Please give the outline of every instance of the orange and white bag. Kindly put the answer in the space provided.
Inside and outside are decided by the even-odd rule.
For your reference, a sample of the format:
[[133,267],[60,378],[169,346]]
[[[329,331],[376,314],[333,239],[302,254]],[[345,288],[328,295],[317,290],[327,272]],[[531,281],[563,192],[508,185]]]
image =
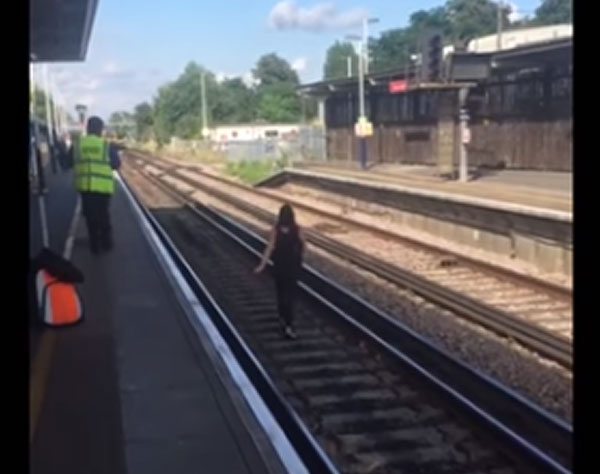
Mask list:
[[55,254],[48,249],[44,249],[35,260],[35,282],[39,314],[42,322],[46,325],[56,327],[72,325],[80,322],[83,318],[84,314],[82,300],[75,284],[83,282],[83,275],[72,263]]

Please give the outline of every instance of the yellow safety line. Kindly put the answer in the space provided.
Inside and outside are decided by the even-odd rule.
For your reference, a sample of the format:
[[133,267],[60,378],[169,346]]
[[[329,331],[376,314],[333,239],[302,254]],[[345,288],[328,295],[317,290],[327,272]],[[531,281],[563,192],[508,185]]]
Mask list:
[[30,443],[32,443],[36,429],[39,416],[44,399],[47,379],[50,371],[52,356],[56,341],[56,332],[46,330],[41,337],[40,345],[35,357],[30,375],[30,398],[29,402],[30,420]]

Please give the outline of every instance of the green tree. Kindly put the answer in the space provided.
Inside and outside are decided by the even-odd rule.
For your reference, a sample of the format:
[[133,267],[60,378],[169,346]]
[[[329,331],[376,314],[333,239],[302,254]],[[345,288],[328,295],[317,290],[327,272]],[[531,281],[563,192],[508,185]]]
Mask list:
[[448,16],[446,8],[442,6],[430,9],[431,10],[420,10],[414,13],[410,16],[408,32],[413,38],[414,40],[418,40],[425,32],[432,30],[440,31],[446,39],[452,35],[452,26]]
[[216,103],[213,111],[215,123],[240,123],[253,121],[256,115],[256,99],[254,91],[246,86],[241,78],[234,78],[225,80],[218,85],[218,93],[216,99]]
[[277,122],[288,123],[297,122],[301,116],[301,105],[300,98],[296,92],[294,84],[287,82],[281,82],[261,87],[258,100],[257,117],[268,122]]
[[113,130],[119,139],[129,136],[133,135],[135,125],[132,114],[128,112],[124,111],[118,111],[111,114],[108,120],[108,127]]
[[253,71],[254,78],[260,81],[259,86],[269,86],[278,83],[290,83],[296,85],[299,83],[298,76],[296,72],[285,59],[281,58],[274,53],[270,53],[262,56],[258,61]]
[[426,33],[430,31],[440,31],[447,42],[452,34],[452,26],[445,7],[437,7],[429,10],[420,10],[414,13],[410,17],[408,26],[404,28],[397,28],[383,32],[378,39],[373,40],[370,47],[372,60],[371,71],[379,71],[404,67],[410,56],[420,52],[421,41]]
[[324,79],[342,78],[347,76],[347,62],[349,56],[352,62],[352,67],[351,71],[352,75],[356,75],[358,68],[358,57],[352,44],[347,42],[342,42],[336,41],[333,45],[329,47],[326,54],[326,58],[323,75]]
[[[446,13],[450,28],[450,33],[451,37],[454,41],[465,42],[477,37],[495,33],[497,29],[497,12],[498,4],[489,0],[449,0],[445,6]],[[503,6],[503,21],[505,25],[509,24],[509,15],[511,10],[509,6]]]
[[287,61],[272,53],[261,57],[253,71],[254,76],[259,82],[257,89],[257,118],[270,122],[285,122],[289,123],[298,121],[301,117],[302,108],[300,98],[296,91],[299,81],[297,74]]
[[[403,67],[411,54],[415,54],[421,52],[421,43],[428,31],[440,31],[446,44],[464,45],[470,40],[479,36],[495,33],[497,26],[497,2],[489,0],[448,0],[444,6],[415,12],[410,17],[408,26],[383,32],[379,37],[371,42],[371,55],[373,62],[370,70],[378,71]],[[505,6],[502,13],[505,25],[510,25],[508,18],[511,10],[510,6]]]
[[133,119],[135,123],[136,135],[136,139],[140,141],[147,141],[152,136],[154,121],[153,113],[154,113],[152,106],[146,101],[135,106],[133,115]]
[[409,55],[417,52],[417,46],[407,28],[399,28],[386,31],[381,34],[379,38],[374,41],[371,48],[372,52],[371,57],[372,61],[371,68],[373,72],[399,68],[404,66]]
[[157,140],[161,143],[167,142],[171,136],[176,136],[184,139],[199,138],[202,125],[201,110],[201,90],[200,86],[201,74],[205,74],[207,109],[207,118],[211,124],[217,102],[218,92],[218,85],[213,74],[195,63],[190,62],[179,77],[175,81],[160,88],[154,103],[154,129]]
[[572,12],[573,4],[572,0],[543,0],[541,5],[536,9],[534,23],[540,25],[546,25],[568,23],[572,23]]

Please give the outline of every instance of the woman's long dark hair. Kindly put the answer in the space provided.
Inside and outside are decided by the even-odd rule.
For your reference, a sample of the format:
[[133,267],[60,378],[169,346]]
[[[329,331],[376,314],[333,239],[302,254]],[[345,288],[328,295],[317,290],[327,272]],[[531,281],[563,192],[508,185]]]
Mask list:
[[290,228],[291,233],[298,234],[298,228],[296,223],[293,209],[288,203],[282,205],[279,211],[277,222],[277,228],[286,227]]

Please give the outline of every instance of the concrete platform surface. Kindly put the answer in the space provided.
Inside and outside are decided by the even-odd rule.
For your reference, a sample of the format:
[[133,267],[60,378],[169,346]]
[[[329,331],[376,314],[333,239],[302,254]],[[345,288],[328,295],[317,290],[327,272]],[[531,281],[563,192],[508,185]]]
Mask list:
[[120,474],[241,473],[264,474],[269,472],[265,459],[239,414],[240,407],[235,405],[199,341],[191,336],[185,314],[151,247],[146,239],[122,189],[118,189],[111,206],[116,247],[110,255],[94,256],[90,253],[83,220],[78,225],[72,260],[85,274],[86,280],[81,289],[87,318],[78,326],[53,332],[54,344],[39,418],[30,450],[31,474]]
[[571,174],[552,173],[505,171],[463,183],[453,180],[445,180],[430,173],[426,173],[421,167],[405,167],[408,171],[402,173],[402,167],[391,165],[383,165],[365,170],[339,166],[304,164],[297,168],[292,168],[291,171],[309,172],[341,178],[347,178],[371,184],[382,184],[404,188],[410,188],[424,192],[442,193],[459,197],[486,200],[493,202],[544,209],[562,212],[572,212]]
[[299,169],[363,180],[367,182],[380,182],[429,191],[442,192],[464,196],[530,206],[565,212],[572,212],[572,173],[507,170],[486,170],[479,172],[466,183],[462,183],[452,180],[445,180],[435,174],[435,167],[397,165],[389,164],[376,165],[363,172],[354,166],[330,164],[326,163],[314,164],[302,163]]

